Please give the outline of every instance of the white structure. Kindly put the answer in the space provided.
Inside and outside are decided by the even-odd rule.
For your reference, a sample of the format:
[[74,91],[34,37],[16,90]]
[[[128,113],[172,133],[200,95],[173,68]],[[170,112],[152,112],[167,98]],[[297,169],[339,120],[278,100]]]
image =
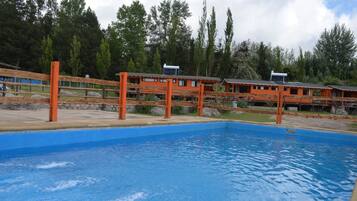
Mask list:
[[289,75],[286,73],[275,73],[272,69],[271,74],[270,80],[272,81],[279,82],[280,82],[284,83],[286,79],[286,77]]
[[166,75],[178,75],[179,70],[180,68],[179,66],[175,66],[169,65],[164,64],[163,69],[163,73]]

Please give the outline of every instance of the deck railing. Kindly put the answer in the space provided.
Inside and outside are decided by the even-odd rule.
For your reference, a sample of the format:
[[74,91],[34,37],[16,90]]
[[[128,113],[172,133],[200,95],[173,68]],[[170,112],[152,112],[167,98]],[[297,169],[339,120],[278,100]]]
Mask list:
[[[308,117],[336,119],[341,118],[349,118],[357,121],[352,117],[347,116],[325,115],[303,114],[294,112],[280,111],[268,111],[253,109],[235,107],[231,102],[241,100],[257,102],[277,103],[280,108],[284,108],[284,104],[304,104],[330,106],[336,104],[353,104],[357,105],[357,98],[320,97],[314,96],[299,96],[295,95],[287,96],[282,96],[279,100],[279,91],[275,94],[257,94],[226,92],[205,91],[203,85],[189,90],[170,85],[170,80],[166,80],[166,86],[146,86],[134,83],[121,83],[125,81],[122,72],[120,81],[106,80],[60,75],[58,78],[58,104],[92,104],[117,105],[120,116],[124,119],[126,111],[120,109],[127,105],[154,106],[165,107],[165,117],[169,118],[171,115],[171,108],[174,106],[179,106],[196,107],[198,115],[202,115],[204,107],[226,110],[236,110],[248,112],[275,114],[282,114]],[[0,68],[0,104],[50,104],[50,81],[51,75],[47,74]],[[154,101],[142,100],[141,95],[153,94],[161,98]],[[125,101],[121,99],[123,91],[120,86],[125,86]]]

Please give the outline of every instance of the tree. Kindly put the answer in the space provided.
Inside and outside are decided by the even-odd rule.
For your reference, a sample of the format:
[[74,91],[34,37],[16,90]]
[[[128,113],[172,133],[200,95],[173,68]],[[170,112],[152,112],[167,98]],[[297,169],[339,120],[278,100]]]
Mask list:
[[156,49],[153,60],[153,68],[152,72],[155,73],[161,73],[161,59],[160,52],[158,48],[156,48]]
[[135,64],[133,60],[134,59],[130,59],[128,63],[127,71],[130,72],[135,72],[135,68],[136,70],[135,65]]
[[232,58],[232,71],[231,76],[232,78],[243,79],[254,80],[259,79],[259,75],[257,74],[252,65],[252,53],[250,49],[250,42],[248,41],[244,41],[234,48],[234,50]]
[[175,64],[176,62],[176,52],[177,46],[176,48],[177,38],[178,22],[178,18],[174,16],[173,18],[172,16],[172,23],[171,21],[172,26],[170,30],[169,31],[169,36],[167,46],[167,51],[168,55],[167,58],[167,62],[170,64]]
[[283,70],[283,49],[280,47],[277,47],[273,48],[273,70],[276,72],[282,72]]
[[49,37],[51,36],[46,36],[48,37],[44,37],[41,43],[42,56],[40,57],[39,62],[42,74],[43,73],[48,73],[50,72],[50,68],[51,62],[53,58],[53,43],[51,38]]
[[73,76],[77,76],[80,75],[81,68],[80,53],[81,48],[81,44],[77,37],[78,36],[73,36],[73,39],[71,45],[70,53],[69,66],[70,66],[72,70],[72,74]]
[[80,59],[83,66],[82,73],[89,74],[94,77],[96,76],[96,71],[95,67],[96,63],[96,57],[103,35],[97,17],[91,8],[86,9],[85,0],[62,0],[58,15],[57,24],[54,29],[54,46],[56,50],[56,53],[62,61],[62,70],[69,74],[73,72],[70,65],[70,55],[68,49],[73,41],[73,36],[76,36],[81,45],[81,50]]
[[305,80],[305,60],[303,52],[301,48],[299,50],[299,56],[297,62],[298,73],[297,76],[298,81],[304,82]]
[[265,43],[261,42],[257,53],[258,59],[257,67],[257,71],[263,80],[269,80],[270,78],[271,68],[269,65],[269,51],[268,46],[267,46],[263,44]]
[[197,38],[195,42],[194,57],[194,64],[196,71],[196,73],[197,77],[200,73],[201,68],[202,69],[204,62],[205,57],[204,53],[205,37],[206,27],[207,11],[206,0],[204,0],[203,3],[203,11],[202,16],[199,22],[199,27],[198,34]]
[[230,9],[228,9],[227,14],[227,20],[226,24],[225,33],[224,49],[221,67],[221,77],[225,78],[230,76],[231,68],[231,49],[233,38],[233,21],[232,14]]
[[147,35],[146,30],[146,23],[147,21],[146,16],[146,12],[144,6],[138,1],[134,1],[130,6],[123,5],[119,10],[117,14],[117,21],[113,23],[113,27],[116,33],[121,40],[123,47],[123,55],[128,62],[131,58],[135,64],[134,66],[140,71],[145,67],[147,62],[146,59],[145,44]]
[[108,41],[104,39],[102,39],[99,51],[96,56],[96,65],[97,71],[101,79],[105,79],[107,75],[108,69],[110,67],[111,63],[111,55]]
[[207,49],[206,57],[207,63],[206,76],[212,76],[213,69],[214,65],[215,42],[217,33],[216,24],[216,20],[215,9],[213,6],[210,19],[207,23],[208,42]]
[[[349,78],[349,70],[354,57],[357,50],[357,47],[354,41],[355,39],[353,32],[344,25],[337,24],[330,30],[325,30],[321,35],[315,47],[315,53],[319,59],[320,67],[325,72],[330,72],[334,76],[341,79],[345,79]],[[323,69],[326,65],[327,69]]]

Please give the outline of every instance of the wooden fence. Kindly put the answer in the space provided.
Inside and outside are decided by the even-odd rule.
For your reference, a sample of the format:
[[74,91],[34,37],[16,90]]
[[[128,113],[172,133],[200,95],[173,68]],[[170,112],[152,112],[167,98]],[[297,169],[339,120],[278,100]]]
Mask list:
[[[196,107],[198,116],[203,116],[203,107],[214,108],[224,110],[234,110],[248,112],[272,114],[276,114],[276,123],[281,124],[282,114],[315,118],[342,119],[350,119],[357,122],[355,118],[349,116],[306,114],[302,114],[283,111],[284,103],[292,99],[302,97],[282,96],[280,89],[276,95],[255,95],[227,92],[204,91],[204,85],[200,85],[197,89],[187,90],[183,90],[178,87],[173,87],[170,79],[166,81],[167,86],[141,86],[137,84],[127,82],[128,73],[120,73],[119,81],[104,80],[98,79],[59,75],[59,62],[52,62],[50,75],[17,70],[5,69],[0,68],[0,78],[4,78],[0,83],[0,87],[2,84],[2,91],[0,88],[0,104],[50,104],[50,121],[57,121],[57,105],[69,103],[72,104],[93,104],[118,105],[118,113],[119,119],[125,119],[126,115],[126,105],[156,106],[165,107],[165,118],[171,118],[171,108],[174,106],[181,106]],[[255,109],[241,108],[234,107],[231,100],[244,100],[249,101],[258,99],[277,103],[277,111],[264,111]],[[331,98],[313,97],[315,101],[319,101],[326,104],[338,101],[357,103],[357,99],[349,98]],[[148,101],[137,98],[146,94],[153,94],[165,97],[165,100]],[[32,83],[36,80],[36,84]]]

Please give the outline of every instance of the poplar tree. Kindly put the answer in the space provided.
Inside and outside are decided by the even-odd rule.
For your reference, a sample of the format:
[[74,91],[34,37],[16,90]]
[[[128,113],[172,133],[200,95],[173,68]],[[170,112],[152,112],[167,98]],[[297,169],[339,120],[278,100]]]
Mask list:
[[207,56],[207,61],[206,76],[212,76],[213,69],[214,65],[215,42],[217,33],[216,24],[216,18],[215,9],[213,6],[210,19],[207,23],[208,42],[207,49],[206,58]]
[[133,60],[134,59],[130,59],[127,66],[127,71],[130,72],[135,72],[136,68],[135,69],[135,64]]
[[74,76],[76,76],[80,75],[81,67],[80,54],[81,44],[77,37],[78,36],[73,36],[73,37],[71,45],[70,54],[69,65],[72,70],[72,75]]
[[158,48],[156,48],[156,49],[153,60],[153,73],[161,73],[161,58],[160,53]]
[[99,51],[96,56],[96,68],[100,78],[103,79],[105,79],[107,75],[108,70],[111,64],[111,55],[108,41],[104,39],[102,39]]
[[203,66],[205,57],[204,53],[205,37],[206,28],[207,12],[206,0],[204,0],[203,3],[203,13],[201,18],[199,22],[199,27],[198,34],[197,38],[195,42],[194,55],[194,65],[196,70],[196,74],[197,76],[201,74],[201,72],[200,72]]
[[39,60],[39,63],[41,70],[42,73],[49,73],[50,71],[50,67],[53,56],[53,43],[51,38],[49,36],[43,38],[41,44],[41,48],[42,54]]
[[232,14],[230,9],[228,9],[227,12],[227,19],[225,31],[225,36],[223,57],[221,66],[220,75],[221,77],[225,78],[230,76],[231,68],[231,52],[233,36],[233,21]]

